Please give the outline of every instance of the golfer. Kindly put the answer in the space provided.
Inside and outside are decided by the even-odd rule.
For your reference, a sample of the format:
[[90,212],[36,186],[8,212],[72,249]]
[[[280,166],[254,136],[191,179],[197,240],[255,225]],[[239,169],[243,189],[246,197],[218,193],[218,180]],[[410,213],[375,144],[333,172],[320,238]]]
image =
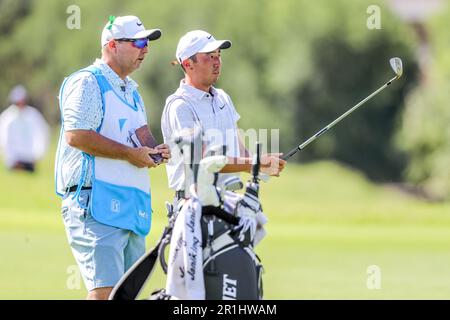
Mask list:
[[[179,41],[176,52],[176,63],[181,65],[185,76],[176,92],[167,98],[161,121],[162,131],[165,143],[170,144],[174,135],[196,127],[200,127],[204,136],[205,149],[214,144],[226,145],[227,149],[226,154],[228,158],[227,164],[222,170],[223,175],[244,172],[251,172],[251,159],[240,138],[238,132],[237,122],[240,117],[235,108],[229,95],[224,91],[213,86],[219,78],[222,64],[221,57],[221,50],[230,48],[232,43],[228,40],[217,40],[210,34],[200,29],[186,33]],[[173,149],[172,158],[167,165],[167,171],[169,183],[169,187],[176,191],[176,198],[184,198],[191,182],[184,175],[183,157]],[[262,156],[262,172],[274,176],[278,176],[285,166],[285,161],[279,158],[282,154],[268,154]]]
[[[159,29],[146,30],[140,19],[134,16],[111,17],[101,35],[102,56],[90,66],[76,72],[64,80],[60,92],[60,101],[62,127],[55,164],[56,190],[62,198],[62,213],[68,239],[88,291],[87,299],[107,299],[113,287],[125,272],[145,251],[145,237],[150,229],[152,216],[150,185],[147,168],[153,168],[157,165],[150,155],[160,154],[165,161],[171,157],[168,145],[155,145],[154,139],[147,125],[145,106],[137,90],[137,84],[128,76],[140,66],[149,51],[148,44],[162,36]],[[134,145],[131,136],[138,136],[141,147]]]

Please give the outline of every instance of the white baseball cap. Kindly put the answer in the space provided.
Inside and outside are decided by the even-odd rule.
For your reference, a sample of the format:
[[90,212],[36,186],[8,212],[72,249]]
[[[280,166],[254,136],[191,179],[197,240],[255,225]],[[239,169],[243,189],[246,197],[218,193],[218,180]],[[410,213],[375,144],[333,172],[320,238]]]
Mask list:
[[109,16],[109,22],[105,26],[102,33],[101,42],[102,46],[104,46],[110,41],[114,39],[141,39],[146,38],[151,41],[152,40],[157,40],[161,35],[161,29],[150,29],[146,30],[143,24],[138,17],[134,16],[118,16],[120,17]]
[[232,43],[228,40],[217,40],[210,34],[204,31],[200,30],[195,30],[187,33],[180,39],[177,47],[176,54],[177,61],[180,63],[197,53],[211,52],[217,49],[226,49],[231,47]]
[[25,88],[21,85],[16,85],[11,91],[9,95],[9,98],[10,102],[14,104],[27,98],[27,92]]

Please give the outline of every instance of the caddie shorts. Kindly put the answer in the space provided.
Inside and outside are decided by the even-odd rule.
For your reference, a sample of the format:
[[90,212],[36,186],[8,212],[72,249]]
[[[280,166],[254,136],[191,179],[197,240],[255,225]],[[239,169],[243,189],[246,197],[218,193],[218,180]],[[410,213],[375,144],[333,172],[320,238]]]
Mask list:
[[[87,290],[90,291],[96,288],[107,287],[113,287],[127,270],[145,253],[145,238],[136,234],[131,231],[110,226],[100,223],[91,216],[89,209],[84,209],[77,203],[76,199],[72,199],[74,193],[72,192],[66,195],[62,202],[62,215],[68,240],[73,254],[78,265]],[[87,207],[90,198],[91,190],[82,190],[80,194],[79,201],[83,206]]]

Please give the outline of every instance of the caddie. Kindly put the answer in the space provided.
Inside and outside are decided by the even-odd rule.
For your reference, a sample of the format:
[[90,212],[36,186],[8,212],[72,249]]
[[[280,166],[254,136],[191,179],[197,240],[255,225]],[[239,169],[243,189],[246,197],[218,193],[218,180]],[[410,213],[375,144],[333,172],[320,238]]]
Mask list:
[[[148,127],[145,105],[137,89],[138,85],[128,76],[141,66],[149,50],[149,44],[161,37],[160,29],[146,29],[140,19],[135,16],[111,17],[102,32],[101,39],[102,56],[91,65],[74,73],[65,79],[61,87],[59,99],[62,125],[55,165],[56,193],[62,197],[62,214],[69,243],[88,291],[87,299],[107,299],[113,287],[125,272],[145,251],[145,237],[150,231],[152,213],[150,183],[147,169],[157,167],[156,156],[162,157],[164,162],[170,158],[170,150],[166,144],[157,145]],[[138,137],[138,144],[133,140],[133,136]]]

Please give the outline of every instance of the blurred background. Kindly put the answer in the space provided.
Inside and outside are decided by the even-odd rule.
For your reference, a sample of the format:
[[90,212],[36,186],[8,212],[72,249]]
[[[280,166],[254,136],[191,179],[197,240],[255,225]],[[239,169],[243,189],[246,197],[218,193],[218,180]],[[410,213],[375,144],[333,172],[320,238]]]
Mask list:
[[[230,94],[241,117],[239,124],[243,129],[254,128],[279,129],[281,151],[286,151],[300,143],[394,76],[388,62],[390,57],[397,56],[403,60],[404,74],[402,78],[292,159],[282,176],[262,186],[264,208],[269,218],[268,235],[257,250],[265,265],[265,297],[271,299],[450,299],[450,132],[450,30],[450,6],[447,0],[327,0],[167,1],[163,2],[131,1],[0,0],[0,112],[10,105],[9,92],[19,83],[28,89],[28,103],[41,111],[51,128],[50,148],[34,174],[0,169],[0,299],[83,299],[85,294],[66,240],[60,213],[60,200],[54,195],[53,162],[60,121],[57,95],[64,77],[92,63],[100,54],[100,34],[110,15],[138,15],[147,28],[161,28],[162,39],[151,43],[146,61],[132,76],[139,83],[153,134],[161,141],[160,118],[166,97],[174,91],[183,75],[180,68],[171,66],[178,40],[187,30],[204,29],[219,39],[230,39],[234,46],[222,53],[223,67],[218,86]],[[164,201],[171,199],[164,168],[150,171],[155,209],[153,227],[147,244],[151,248],[165,224]],[[150,286],[162,286],[164,277],[159,271]]]

